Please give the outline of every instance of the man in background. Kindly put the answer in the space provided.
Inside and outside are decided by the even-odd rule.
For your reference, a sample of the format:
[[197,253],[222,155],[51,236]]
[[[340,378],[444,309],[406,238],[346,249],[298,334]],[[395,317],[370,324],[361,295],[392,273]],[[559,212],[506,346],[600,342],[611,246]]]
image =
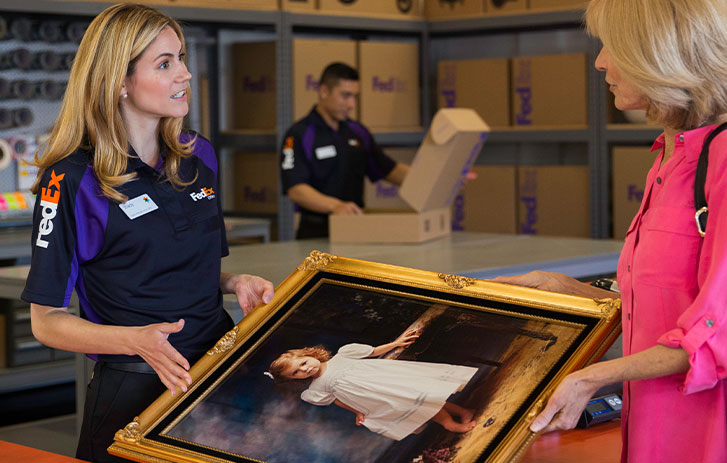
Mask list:
[[408,171],[408,166],[394,161],[386,155],[376,143],[371,133],[361,124],[348,118],[355,106],[359,91],[359,74],[354,68],[342,63],[332,63],[325,68],[319,81],[318,102],[307,116],[297,122],[286,132],[281,153],[281,174],[283,190],[301,210],[301,218],[296,239],[328,237],[328,214],[362,214],[363,202],[364,175],[374,182],[383,179],[400,186]]

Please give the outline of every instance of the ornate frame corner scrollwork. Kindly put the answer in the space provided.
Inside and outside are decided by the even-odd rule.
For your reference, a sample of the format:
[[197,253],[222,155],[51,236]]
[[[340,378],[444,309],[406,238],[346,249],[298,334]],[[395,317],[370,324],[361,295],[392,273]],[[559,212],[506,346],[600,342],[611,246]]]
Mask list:
[[474,285],[476,280],[472,278],[457,275],[453,275],[449,274],[439,273],[438,276],[441,279],[449,286],[456,289],[462,289],[466,287]]
[[137,416],[121,430],[117,431],[117,438],[125,442],[130,443],[137,443],[141,438],[140,426],[139,417]]
[[620,313],[621,305],[621,298],[594,298],[593,300],[597,303],[599,308],[606,319],[611,320],[615,316]]
[[302,271],[318,270],[324,268],[330,264],[333,260],[337,259],[337,256],[321,252],[317,250],[313,250],[309,255],[299,267],[297,267],[297,270]]
[[232,330],[228,331],[215,345],[212,349],[207,352],[207,355],[211,356],[217,354],[223,353],[231,349],[235,344],[239,327],[235,326]]

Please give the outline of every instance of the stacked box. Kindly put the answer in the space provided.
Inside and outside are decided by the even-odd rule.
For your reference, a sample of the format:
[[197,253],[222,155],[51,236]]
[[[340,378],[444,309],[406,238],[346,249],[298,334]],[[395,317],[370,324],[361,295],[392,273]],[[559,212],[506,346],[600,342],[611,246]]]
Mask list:
[[585,128],[587,124],[587,74],[586,55],[580,53],[529,57],[516,57],[512,59],[512,125],[516,126]]
[[419,43],[396,42],[362,41],[358,46],[359,67],[361,88],[360,95],[360,121],[372,130],[414,130],[421,127],[419,71]]
[[589,175],[587,166],[518,166],[519,232],[523,234],[586,237],[590,237],[589,194]]
[[509,59],[503,57],[497,59],[482,59],[447,61],[439,61],[438,66],[437,83],[438,107],[465,107],[474,109],[488,124],[493,130],[499,128],[510,126],[510,72]]

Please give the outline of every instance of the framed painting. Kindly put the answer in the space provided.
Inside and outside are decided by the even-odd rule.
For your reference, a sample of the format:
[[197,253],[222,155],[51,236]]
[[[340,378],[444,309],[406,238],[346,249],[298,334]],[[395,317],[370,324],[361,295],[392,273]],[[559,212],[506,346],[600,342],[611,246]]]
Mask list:
[[167,391],[116,435],[109,453],[142,462],[392,463],[515,462],[536,436],[527,428],[563,376],[598,359],[620,334],[620,300],[612,299],[597,300],[333,256],[315,251],[277,288],[274,300],[251,313],[229,332],[190,371],[194,381],[188,392],[174,396]]

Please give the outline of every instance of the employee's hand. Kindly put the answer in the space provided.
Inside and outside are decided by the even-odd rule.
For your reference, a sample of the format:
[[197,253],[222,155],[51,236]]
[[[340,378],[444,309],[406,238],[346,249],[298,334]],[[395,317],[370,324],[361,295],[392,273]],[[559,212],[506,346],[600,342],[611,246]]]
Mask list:
[[348,215],[360,215],[364,213],[362,211],[356,203],[352,202],[342,202],[334,208],[331,213],[333,214]]
[[272,300],[274,293],[274,285],[269,281],[257,276],[241,274],[231,276],[233,288],[239,304],[244,314],[247,315],[257,306],[261,303],[268,303]]
[[181,319],[173,323],[158,323],[134,328],[132,341],[137,350],[133,353],[141,356],[156,372],[162,382],[174,395],[178,389],[183,392],[187,392],[187,386],[192,384],[192,378],[188,371],[190,367],[189,362],[169,343],[168,338],[170,334],[180,332],[184,327],[185,321]]
[[530,426],[531,432],[548,432],[556,430],[562,430],[573,429],[577,424],[580,417],[588,402],[598,389],[598,383],[591,380],[591,369],[597,365],[592,365],[591,367],[577,371],[565,377],[553,393],[544,409],[533,421]]
[[586,297],[605,298],[613,298],[615,294],[609,291],[594,287],[561,273],[538,271],[533,271],[526,274],[515,276],[506,277],[502,276],[494,278],[492,281],[500,283],[504,283],[562,293]]

